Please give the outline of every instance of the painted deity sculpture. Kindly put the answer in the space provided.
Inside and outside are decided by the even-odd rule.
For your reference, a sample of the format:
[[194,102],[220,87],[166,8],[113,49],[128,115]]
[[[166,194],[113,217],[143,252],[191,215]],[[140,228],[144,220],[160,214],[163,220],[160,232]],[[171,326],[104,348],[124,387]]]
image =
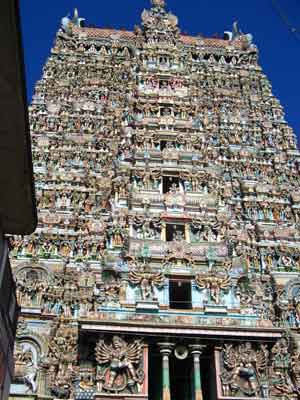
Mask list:
[[144,379],[144,374],[142,369],[140,368],[143,355],[143,344],[138,340],[128,343],[119,336],[113,336],[110,344],[107,345],[103,340],[99,341],[96,347],[96,359],[99,366],[97,374],[97,387],[99,392],[124,392],[125,389],[132,393],[136,392],[136,385],[142,383]]
[[224,368],[221,378],[223,389],[223,394],[226,396],[234,395],[236,397],[242,396],[255,397],[263,397],[263,382],[265,384],[268,358],[268,352],[267,347],[263,345],[258,349],[254,349],[251,343],[247,342],[246,343],[234,347],[234,346],[230,344],[224,346],[223,356]]

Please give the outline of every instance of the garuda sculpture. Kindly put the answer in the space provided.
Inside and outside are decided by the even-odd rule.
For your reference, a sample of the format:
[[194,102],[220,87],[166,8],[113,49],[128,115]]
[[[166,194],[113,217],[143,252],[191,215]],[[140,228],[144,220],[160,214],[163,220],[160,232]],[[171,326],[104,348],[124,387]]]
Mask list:
[[165,279],[164,274],[160,272],[151,272],[144,268],[134,269],[129,272],[129,279],[132,284],[140,286],[141,295],[143,301],[152,300],[156,300],[155,295],[154,287],[162,287],[164,283]]
[[216,304],[220,304],[221,300],[221,293],[222,291],[226,291],[230,288],[231,284],[231,279],[229,275],[223,275],[225,276],[217,275],[213,276],[205,275],[198,274],[195,279],[197,285],[199,289],[207,289],[209,293],[210,299],[212,301]]
[[96,350],[96,360],[98,364],[97,369],[97,388],[99,392],[113,392],[117,393],[126,392],[132,393],[137,392],[137,385],[143,383],[144,379],[144,373],[142,368],[143,356],[143,343],[139,340],[135,340],[131,343],[128,343],[119,336],[113,336],[111,344],[106,344],[103,339],[97,343]]

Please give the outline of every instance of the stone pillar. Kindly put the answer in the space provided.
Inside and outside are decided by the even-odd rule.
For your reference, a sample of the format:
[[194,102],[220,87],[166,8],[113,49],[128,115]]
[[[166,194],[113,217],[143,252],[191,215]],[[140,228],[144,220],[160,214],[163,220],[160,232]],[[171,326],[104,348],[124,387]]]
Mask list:
[[37,389],[38,397],[43,397],[47,395],[47,373],[48,371],[46,367],[45,366],[40,368],[37,374],[37,378],[36,381],[37,385]]
[[162,241],[166,241],[166,224],[164,221],[162,224],[161,239]]
[[174,346],[174,344],[170,343],[158,343],[158,344],[160,348],[160,352],[162,355],[162,400],[171,400],[170,385],[170,379],[169,362],[169,358],[171,353]]
[[185,224],[185,240],[189,243],[191,242],[190,237],[190,226],[189,224]]
[[201,375],[200,364],[200,357],[204,350],[206,346],[204,345],[191,345],[189,346],[192,356],[193,356],[194,372],[194,384],[195,396],[195,400],[203,400],[202,387]]
[[121,279],[119,295],[120,303],[123,304],[127,302],[127,291],[128,281],[126,277],[121,275]]

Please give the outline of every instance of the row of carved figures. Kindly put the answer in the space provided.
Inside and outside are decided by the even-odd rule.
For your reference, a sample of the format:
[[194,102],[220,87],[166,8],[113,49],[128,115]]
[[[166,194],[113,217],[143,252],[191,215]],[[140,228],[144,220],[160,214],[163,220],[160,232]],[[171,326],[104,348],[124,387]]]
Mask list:
[[[19,304],[25,307],[35,307],[40,308],[42,313],[49,314],[64,315],[65,318],[96,317],[102,306],[113,306],[140,301],[162,301],[162,291],[168,290],[168,280],[165,273],[151,269],[149,265],[135,262],[129,262],[129,271],[120,275],[116,273],[109,272],[101,276],[90,273],[64,273],[49,274],[45,269],[22,269],[16,274],[17,286],[17,297]],[[262,319],[270,320],[275,325],[296,327],[300,326],[300,285],[298,280],[291,280],[285,288],[278,287],[270,275],[253,274],[249,278],[245,273],[236,275],[230,263],[221,270],[217,270],[197,273],[191,281],[193,285],[193,296],[196,309],[200,304],[222,305],[230,307],[244,309],[246,313],[255,314]],[[139,291],[134,290],[135,286]]]
[[[52,323],[49,334],[44,342],[44,351],[42,355],[41,339],[36,339],[35,334],[28,329],[24,320],[23,329],[19,329],[19,334],[15,352],[16,373],[14,380],[15,385],[22,383],[26,385],[27,392],[43,395],[51,395],[61,399],[73,398],[78,399],[85,395],[96,393],[126,395],[130,394],[141,395],[147,395],[145,383],[150,379],[147,362],[148,352],[153,350],[148,348],[146,339],[142,337],[136,338],[106,334],[94,344],[88,344],[90,357],[85,360],[78,361],[78,353],[82,350],[78,344],[78,331],[77,326],[58,320]],[[295,338],[286,334],[273,343],[241,342],[230,341],[222,344],[215,343],[213,347],[209,343],[195,344],[191,341],[185,345],[184,349],[187,355],[194,355],[196,348],[201,350],[198,354],[206,353],[209,358],[215,359],[216,371],[211,378],[215,380],[221,395],[228,397],[239,398],[243,397],[252,398],[299,399],[300,389],[300,370],[299,366],[300,354]],[[160,342],[157,346],[163,354],[169,358],[174,357],[173,351],[177,344]],[[164,367],[164,374],[170,374],[168,367],[165,362]],[[149,380],[148,384],[154,383]]]

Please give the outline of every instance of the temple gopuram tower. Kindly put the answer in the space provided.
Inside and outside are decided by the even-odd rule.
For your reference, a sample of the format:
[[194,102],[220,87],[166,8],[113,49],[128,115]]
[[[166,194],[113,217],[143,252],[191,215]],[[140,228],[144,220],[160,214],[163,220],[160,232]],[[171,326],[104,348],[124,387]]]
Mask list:
[[21,310],[15,353],[15,378],[11,390],[11,400],[36,400],[69,399],[80,400],[165,400],[300,399],[300,202],[299,153],[294,133],[285,120],[282,106],[272,93],[271,85],[258,63],[258,51],[249,34],[243,34],[237,25],[221,39],[188,36],[180,33],[177,17],[168,11],[164,0],[154,0],[142,14],[142,23],[132,31],[84,27],[76,9],[73,18],[64,17],[41,80],[37,82],[30,110],[36,188],[39,211],[39,229],[31,236],[11,239],[13,267]]

